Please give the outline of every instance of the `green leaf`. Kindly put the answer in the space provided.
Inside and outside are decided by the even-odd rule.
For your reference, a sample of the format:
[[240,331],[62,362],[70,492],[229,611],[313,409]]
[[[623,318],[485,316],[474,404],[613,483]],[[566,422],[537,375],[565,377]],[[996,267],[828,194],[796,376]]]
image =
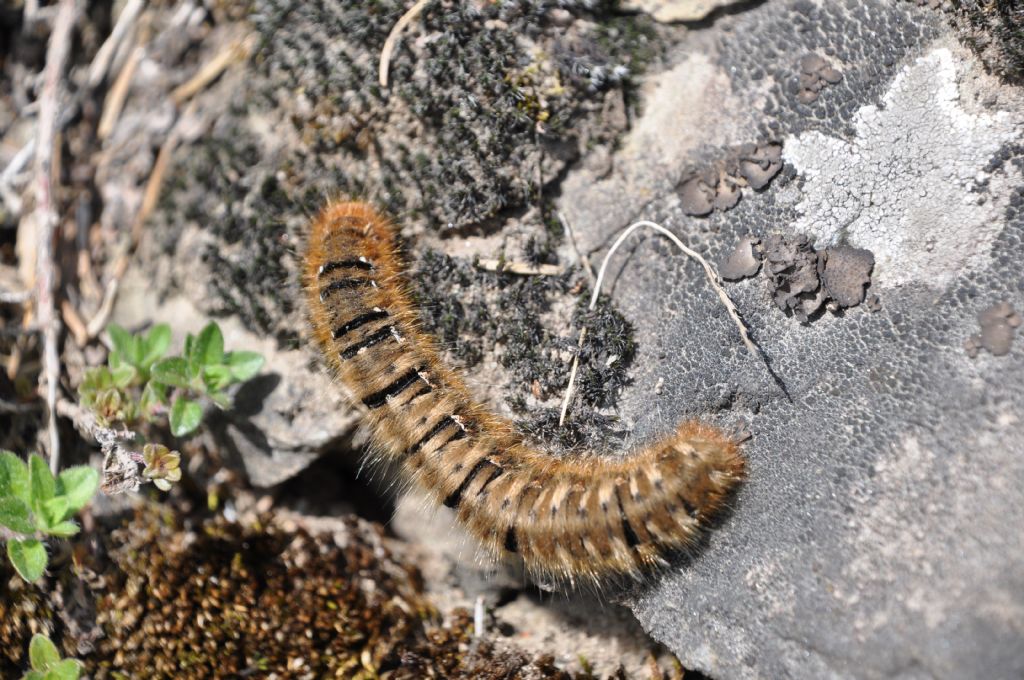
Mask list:
[[9,496],[0,498],[0,525],[5,526],[14,532],[25,534],[32,534],[35,529],[30,517],[30,511],[28,505],[19,498]]
[[159,383],[154,380],[150,380],[144,388],[140,400],[140,410],[143,418],[151,421],[159,410],[161,405],[166,404],[167,400],[166,393],[167,387]]
[[44,634],[36,633],[31,639],[29,647],[29,658],[32,669],[39,671],[49,670],[54,665],[61,661],[61,657],[54,643]]
[[46,676],[45,680],[55,680],[78,680],[82,670],[82,666],[80,662],[74,659],[65,659],[52,666]]
[[23,579],[29,582],[37,581],[42,575],[47,563],[47,556],[45,547],[42,542],[36,539],[10,539],[7,543],[7,553],[10,560],[15,569]]
[[114,385],[119,388],[124,388],[131,384],[138,374],[137,368],[127,364],[122,364],[115,368],[111,368],[111,375]]
[[222,333],[219,327],[215,322],[210,322],[199,334],[192,349],[197,362],[201,366],[210,366],[223,363],[224,357],[224,341]]
[[160,383],[167,385],[184,388],[190,387],[190,380],[188,363],[184,358],[178,357],[172,357],[160,361],[153,366],[151,373],[153,379]]
[[52,526],[45,530],[47,534],[62,538],[66,538],[77,534],[80,530],[79,526],[74,521],[62,521]]
[[37,454],[33,453],[29,459],[30,486],[31,492],[31,505],[38,501],[45,501],[51,499],[55,495],[56,489],[55,479],[49,469],[47,462]]
[[228,410],[232,408],[232,401],[228,394],[221,392],[212,392],[207,395],[212,402],[222,410]]
[[233,383],[232,373],[228,366],[220,365],[211,365],[203,368],[203,380],[207,392],[214,392],[219,391]]
[[39,671],[32,670],[27,672],[23,677],[22,675],[22,680],[47,680],[46,676],[43,672]]
[[0,496],[12,496],[21,500],[27,505],[30,501],[30,493],[29,470],[25,462],[16,455],[8,451],[0,451]]
[[114,352],[118,354],[123,363],[135,364],[133,355],[134,351],[134,338],[130,333],[118,325],[112,323],[107,326],[107,332],[110,337]]
[[235,351],[227,354],[226,358],[226,362],[231,371],[233,377],[239,382],[248,380],[257,374],[263,366],[265,361],[263,356],[258,353],[249,351]]
[[65,496],[57,496],[41,502],[38,498],[33,508],[37,510],[36,515],[37,525],[41,518],[45,523],[45,527],[40,527],[49,532],[55,526],[59,524],[69,517],[74,512],[70,510],[69,499]]
[[144,345],[144,352],[141,364],[144,367],[149,367],[166,353],[171,341],[171,330],[169,324],[157,324],[150,331],[146,338]]
[[199,403],[187,399],[179,395],[175,401],[170,412],[170,423],[172,434],[177,437],[182,437],[194,431],[198,426],[202,418],[202,408]]
[[112,372],[128,365],[122,358],[120,353],[116,351],[111,351],[108,356],[108,366],[111,372]]
[[67,497],[70,511],[76,512],[86,505],[92,498],[99,486],[99,473],[94,469],[87,466],[74,466],[61,471],[57,480],[57,492]]

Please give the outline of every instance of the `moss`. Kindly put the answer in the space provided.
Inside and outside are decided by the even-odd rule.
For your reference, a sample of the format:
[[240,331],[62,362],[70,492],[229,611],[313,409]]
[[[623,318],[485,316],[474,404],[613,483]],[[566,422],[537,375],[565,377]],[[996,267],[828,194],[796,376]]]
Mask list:
[[421,678],[461,678],[478,680],[524,680],[528,679],[583,680],[592,676],[588,674],[572,674],[558,668],[549,654],[534,657],[515,647],[498,645],[487,639],[472,639],[473,626],[471,613],[464,609],[456,609],[452,613],[446,626],[429,630],[425,641],[407,650],[403,658],[403,667],[395,674],[396,678],[411,680]]
[[989,70],[1015,84],[1024,84],[1024,5],[1018,0],[953,0],[950,9],[954,23],[960,31],[962,37],[980,56]]
[[[198,302],[211,314],[237,314],[251,329],[274,335],[285,345],[297,339],[295,250],[301,246],[307,219],[329,196],[351,196],[375,202],[404,223],[415,221],[432,229],[497,229],[507,216],[553,192],[569,166],[594,145],[614,143],[627,124],[608,99],[620,100],[639,70],[660,47],[647,17],[616,15],[609,6],[587,2],[514,1],[497,3],[433,2],[407,31],[393,54],[387,91],[376,83],[380,52],[387,35],[409,4],[400,0],[305,2],[289,0],[253,0],[252,23],[260,38],[244,88],[234,88],[209,134],[170,171],[155,233],[163,234],[163,251],[178,249],[185,224],[196,224],[204,231],[203,271],[195,273],[208,289]],[[555,237],[537,238],[527,255],[537,261],[553,261]],[[220,3],[223,16],[232,16],[234,3]]]
[[191,531],[165,524],[151,515],[143,515],[114,535],[113,568],[108,575],[110,589],[97,603],[99,622],[107,634],[84,660],[96,678],[111,677],[115,671],[134,677],[212,678],[251,673],[260,668],[288,669],[292,675],[310,674],[319,677],[341,673],[356,677],[401,664],[401,646],[420,633],[424,621],[437,616],[422,594],[418,574],[398,561],[383,546],[379,529],[351,518],[343,527],[348,539],[341,548],[328,538],[312,536],[302,531],[284,532],[265,520],[242,525],[214,519]]
[[[425,329],[436,335],[452,361],[471,372],[485,354],[493,351],[509,378],[503,392],[510,407],[520,416],[519,426],[529,437],[561,449],[606,449],[617,445],[621,438],[614,430],[615,419],[600,412],[614,406],[619,393],[629,380],[629,368],[635,354],[632,327],[603,296],[594,311],[588,311],[590,292],[582,285],[573,285],[573,272],[559,277],[527,277],[482,271],[465,262],[428,250],[417,260],[415,282]],[[573,415],[565,426],[558,425],[559,408],[537,407],[536,402],[556,402],[565,391],[570,373],[564,358],[576,350],[581,329],[587,328],[574,390]],[[575,309],[568,329],[549,329],[543,320],[555,300],[575,295]]]
[[[235,524],[220,517],[198,522],[170,512],[141,509],[114,532],[102,533],[98,542],[107,552],[92,565],[100,571],[89,578],[62,570],[40,586],[25,584],[0,560],[0,676],[17,678],[26,669],[28,644],[33,632],[47,632],[67,656],[79,658],[92,678],[202,678],[273,677],[420,678],[579,678],[557,668],[550,656],[534,656],[496,639],[473,639],[472,615],[459,608],[443,620],[424,593],[420,573],[391,551],[380,527],[349,516],[330,536],[280,528],[270,516]],[[89,612],[79,622],[71,621],[72,609]]]
[[[545,2],[460,3],[436,2],[426,7],[414,31],[395,50],[390,71],[390,91],[383,91],[377,83],[378,57],[386,36],[407,5],[401,2],[294,3],[266,1],[255,24],[265,40],[258,58],[267,80],[263,97],[290,112],[290,121],[313,154],[337,154],[342,175],[374,175],[370,194],[394,213],[428,216],[434,224],[464,227],[530,201],[537,166],[545,164],[545,153],[564,153],[579,140],[581,123],[600,117],[589,102],[601,100],[606,90],[623,86],[633,57],[650,49],[652,34],[642,30],[620,30],[643,20],[613,16],[606,8],[591,14],[582,3],[558,3],[574,15],[598,21],[592,28],[583,23],[567,31],[553,22],[555,5]],[[609,130],[598,135],[608,140],[619,131]],[[294,105],[297,94],[303,106]]]
[[18,677],[20,672],[27,666],[27,652],[30,639],[37,632],[49,633],[53,629],[55,619],[53,607],[48,596],[36,585],[27,583],[15,574],[5,555],[0,558],[0,677]]

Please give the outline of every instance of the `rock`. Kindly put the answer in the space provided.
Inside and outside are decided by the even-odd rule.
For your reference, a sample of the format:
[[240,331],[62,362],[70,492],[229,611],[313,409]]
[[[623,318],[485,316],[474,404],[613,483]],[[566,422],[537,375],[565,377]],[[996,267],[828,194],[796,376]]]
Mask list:
[[633,11],[643,11],[652,15],[657,21],[666,23],[677,22],[700,21],[713,12],[737,3],[741,0],[627,0],[622,3],[622,9]]
[[[614,280],[614,300],[635,326],[639,351],[618,411],[638,444],[665,432],[678,417],[697,415],[727,427],[745,421],[753,437],[744,445],[750,478],[700,549],[627,598],[643,626],[690,667],[715,678],[887,678],[1022,677],[1024,671],[1024,535],[1010,522],[1024,511],[1024,346],[1016,341],[1005,354],[973,362],[957,348],[978,329],[977,311],[1003,300],[1019,310],[1024,304],[1024,96],[987,73],[937,13],[902,2],[817,3],[778,0],[717,20],[700,46],[680,44],[669,60],[676,67],[651,79],[677,84],[672,97],[652,86],[640,117],[614,157],[614,173],[598,182],[570,172],[558,202],[570,223],[589,226],[577,234],[580,248],[599,250],[633,219],[658,220],[710,259],[722,261],[741,237],[761,237],[766,247],[765,274],[786,280],[784,302],[796,312],[818,303],[816,280],[840,303],[862,299],[865,272],[871,272],[869,303],[801,325],[769,302],[759,277],[726,288],[788,392],[788,399],[744,348],[696,266],[652,239],[639,243]],[[733,210],[690,218],[652,160],[631,153],[654,121],[687,115],[688,102],[718,113],[691,120],[685,131],[665,127],[659,142],[660,172],[670,176],[719,157],[734,140],[778,139],[784,169],[762,193],[748,194]],[[810,53],[842,66],[842,78],[808,103],[797,102],[793,66]],[[994,340],[1006,338],[1006,310],[991,315]],[[785,237],[788,256],[772,258],[771,235]],[[645,177],[643,201],[630,198],[636,177]],[[829,253],[820,271],[815,250]]]
[[[977,329],[976,312],[1001,300],[1024,310],[1019,271],[1024,267],[1024,97],[986,73],[937,14],[908,2],[775,0],[718,16],[702,28],[675,32],[661,71],[649,73],[630,94],[629,134],[617,140],[621,119],[605,97],[622,97],[622,51],[588,55],[597,23],[557,16],[534,35],[526,31],[533,19],[513,3],[424,15],[422,39],[406,39],[393,64],[394,91],[370,89],[377,57],[363,46],[380,43],[403,10],[399,2],[368,18],[359,3],[267,3],[259,23],[266,39],[253,76],[263,94],[216,119],[214,139],[177,167],[152,228],[186,274],[171,287],[206,314],[235,314],[273,360],[283,379],[248,419],[223,426],[225,439],[244,456],[252,475],[266,481],[347,430],[353,415],[324,401],[335,397],[307,348],[295,272],[303,222],[327,194],[344,191],[365,195],[402,215],[410,250],[430,244],[450,252],[540,226],[520,217],[537,197],[532,177],[539,166],[545,192],[573,228],[573,245],[595,262],[620,231],[637,218],[661,222],[711,261],[720,262],[742,237],[760,238],[765,245],[764,278],[743,280],[727,288],[785,391],[746,350],[698,264],[667,249],[663,238],[638,239],[611,269],[605,291],[633,325],[637,355],[614,411],[632,446],[663,433],[685,416],[748,430],[749,479],[701,547],[623,597],[648,632],[678,655],[685,667],[717,677],[1020,677],[1024,671],[1024,536],[1010,521],[1024,513],[1024,348],[1006,342],[999,315],[991,321],[993,346],[1008,353],[973,362],[956,348]],[[573,85],[545,109],[544,91],[522,79],[513,93],[499,77],[485,86],[465,74],[492,73],[479,65],[525,63],[538,53],[557,56],[533,65],[548,86],[562,77]],[[501,353],[487,346],[473,388],[502,405]],[[566,128],[537,142],[545,111],[564,114]],[[815,76],[816,98],[800,102],[801,75]],[[506,22],[510,33],[482,30],[481,14]],[[725,174],[750,186],[739,202]],[[294,25],[315,38],[296,51]],[[521,345],[555,345],[539,331]],[[864,298],[867,273],[871,276],[868,305],[841,309]],[[464,236],[437,236],[449,222]],[[594,619],[604,616],[598,606],[580,605]],[[333,28],[356,25],[358,40]],[[448,30],[471,39],[444,42]],[[557,304],[542,322],[557,324]]]

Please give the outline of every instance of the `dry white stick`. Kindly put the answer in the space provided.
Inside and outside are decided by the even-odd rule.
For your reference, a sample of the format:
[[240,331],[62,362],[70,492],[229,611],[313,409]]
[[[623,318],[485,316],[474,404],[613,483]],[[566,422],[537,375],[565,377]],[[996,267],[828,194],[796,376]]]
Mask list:
[[483,637],[485,633],[485,618],[484,597],[480,594],[476,599],[474,605],[474,626],[473,637],[478,638]]
[[22,304],[31,298],[31,293],[26,290],[16,290],[14,291],[0,290],[0,303],[7,304]]
[[115,277],[107,282],[101,304],[95,315],[87,322],[86,329],[86,337],[87,341],[98,336],[106,326],[114,305],[119,288],[120,277]]
[[568,409],[578,368],[579,356],[583,346],[587,329],[584,327],[581,331],[578,343],[577,351],[574,356],[568,384],[561,407],[559,422],[560,428],[564,423]]
[[36,317],[43,334],[42,371],[40,377],[47,404],[50,468],[56,474],[59,465],[60,445],[57,424],[56,406],[60,367],[57,343],[60,330],[60,320],[55,310],[54,298],[55,286],[55,267],[53,249],[53,239],[58,217],[52,198],[53,180],[51,175],[55,136],[57,132],[59,100],[63,74],[72,42],[72,31],[77,15],[76,0],[60,0],[48,46],[40,101],[35,160],[35,222],[37,237],[36,262]]
[[256,45],[257,39],[255,35],[249,35],[243,39],[234,41],[200,68],[198,72],[186,82],[180,85],[172,91],[171,98],[174,103],[180,105],[189,99],[216,79],[233,63],[246,60]]
[[392,53],[402,32],[423,10],[430,0],[419,0],[398,20],[388,35],[381,52],[379,68],[379,85],[385,89],[388,85],[389,66]]
[[136,46],[129,55],[127,60],[111,86],[104,101],[102,112],[97,128],[97,137],[101,140],[106,139],[112,131],[121,113],[136,70],[139,64],[145,56],[145,48]]
[[512,273],[517,275],[552,276],[556,276],[563,273],[562,268],[557,265],[543,264],[534,266],[524,262],[504,261],[497,259],[478,259],[475,264],[480,269],[487,271]]
[[128,0],[121,11],[111,33],[97,52],[89,70],[88,84],[90,88],[95,88],[104,80],[112,60],[125,36],[129,33],[145,4],[144,0]]
[[[701,264],[708,280],[737,326],[742,339],[748,350],[756,357],[764,359],[757,347],[750,338],[738,311],[724,289],[717,273],[702,256],[685,245],[675,234],[658,224],[647,220],[642,220],[632,224],[617,238],[602,261],[588,309],[593,311],[597,302],[610,258],[626,239],[638,229],[646,227],[655,230],[668,238],[684,253]],[[569,381],[562,404],[559,425],[563,426],[571,397],[578,366],[579,348],[572,363]],[[579,347],[582,348],[586,329],[584,328],[580,336]]]
[[25,166],[34,155],[35,145],[35,137],[31,137],[15,155],[0,175],[0,197],[8,207],[9,212],[14,215],[21,215],[22,201],[18,193],[10,187],[15,177]]

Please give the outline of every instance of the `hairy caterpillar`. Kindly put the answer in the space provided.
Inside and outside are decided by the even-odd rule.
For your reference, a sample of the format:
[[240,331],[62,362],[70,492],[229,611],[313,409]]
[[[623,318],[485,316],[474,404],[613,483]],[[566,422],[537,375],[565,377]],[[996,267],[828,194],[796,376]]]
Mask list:
[[455,373],[443,365],[431,337],[421,331],[395,247],[393,226],[370,206],[360,202],[332,202],[312,221],[303,275],[313,333],[331,368],[353,397],[368,408],[367,421],[382,454],[401,463],[411,478],[446,506],[456,509],[458,520],[494,555],[518,553],[533,574],[559,579],[599,581],[622,574],[635,575],[663,563],[669,553],[693,545],[703,524],[723,503],[730,490],[742,479],[744,464],[734,441],[713,427],[685,421],[671,435],[622,457],[592,456],[563,459],[526,445],[509,422],[485,410]]

